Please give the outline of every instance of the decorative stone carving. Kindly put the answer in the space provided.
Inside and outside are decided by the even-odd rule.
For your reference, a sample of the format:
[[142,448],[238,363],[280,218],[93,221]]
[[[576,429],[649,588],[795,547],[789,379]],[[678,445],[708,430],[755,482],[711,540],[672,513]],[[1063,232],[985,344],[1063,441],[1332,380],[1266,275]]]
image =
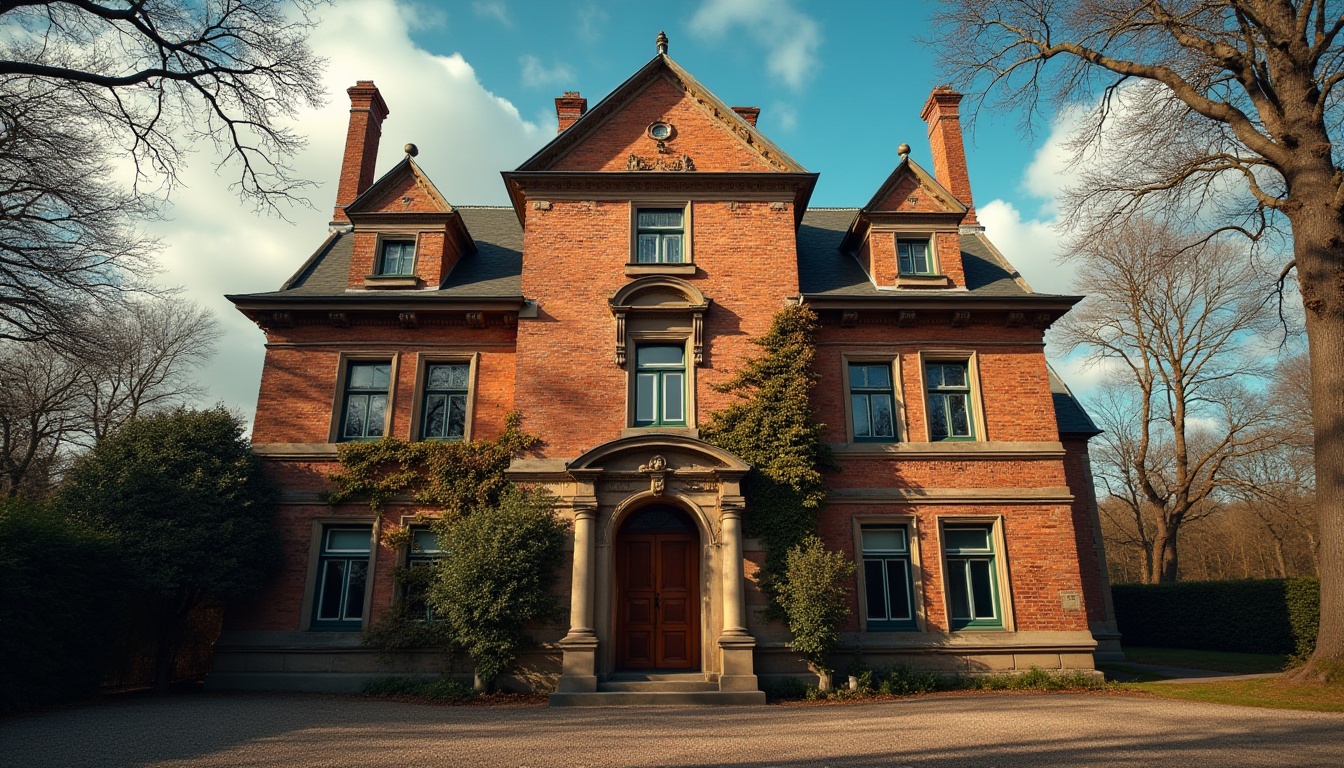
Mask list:
[[626,171],[655,171],[692,172],[696,170],[694,162],[689,156],[684,154],[676,156],[662,156],[647,158],[631,153],[628,157]]
[[402,328],[413,329],[418,327],[418,320],[415,312],[403,312],[398,315],[398,319]]
[[952,327],[964,327],[970,322],[970,311],[954,311],[952,317]]
[[844,310],[841,314],[841,319],[840,323],[841,327],[853,327],[857,325],[858,321],[858,310]]
[[651,483],[650,490],[656,496],[662,496],[666,489],[665,479],[667,470],[666,460],[660,455],[654,455],[647,463],[640,466],[637,470],[642,474],[649,474]]
[[466,322],[469,328],[484,328],[486,325],[484,314],[478,311],[466,312]]
[[898,315],[897,324],[900,327],[911,327],[915,325],[917,316],[915,311],[911,310],[901,310]]
[[349,327],[350,321],[347,313],[341,312],[331,312],[328,316],[329,321],[333,326],[341,328]]
[[627,360],[627,315],[634,314],[649,317],[663,315],[690,315],[692,322],[692,355],[695,365],[704,365],[703,317],[709,306],[709,301],[695,286],[681,279],[664,276],[650,276],[633,281],[622,288],[608,301],[615,320],[615,358],[618,366],[625,367]]

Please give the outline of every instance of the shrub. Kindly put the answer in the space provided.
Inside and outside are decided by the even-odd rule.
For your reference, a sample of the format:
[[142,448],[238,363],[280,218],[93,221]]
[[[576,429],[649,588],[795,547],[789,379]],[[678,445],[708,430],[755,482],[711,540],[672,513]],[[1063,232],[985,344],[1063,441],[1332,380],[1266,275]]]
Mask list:
[[526,640],[524,624],[553,619],[559,608],[552,592],[563,553],[567,527],[554,513],[554,499],[543,491],[514,489],[505,492],[496,506],[479,508],[461,519],[444,519],[434,523],[443,550],[450,554],[438,563],[428,596],[439,620],[445,623],[457,643],[472,660],[479,680],[487,686],[514,661]]
[[[924,670],[916,670],[904,665],[877,671],[872,675],[872,688],[877,694],[901,696],[932,692],[940,688],[941,680],[935,672]],[[860,680],[860,688],[864,687]]]
[[96,693],[115,632],[121,569],[112,537],[44,508],[9,499],[0,503],[0,713],[15,712],[64,699]]
[[1112,589],[1118,627],[1126,643],[1130,645],[1271,654],[1291,654],[1304,659],[1313,651],[1319,620],[1319,582],[1315,579],[1279,579],[1206,582],[1185,582],[1149,585],[1114,585]]
[[467,686],[453,680],[442,678],[432,680],[404,677],[388,677],[367,682],[361,691],[364,695],[379,697],[401,697],[425,699],[446,703],[463,703],[478,697],[478,692]]
[[839,627],[849,613],[848,602],[850,583],[855,567],[843,552],[826,550],[821,539],[813,534],[788,551],[784,577],[778,588],[778,598],[794,637],[788,645],[800,654],[810,667],[821,679],[823,689],[828,688],[829,656],[839,642]]

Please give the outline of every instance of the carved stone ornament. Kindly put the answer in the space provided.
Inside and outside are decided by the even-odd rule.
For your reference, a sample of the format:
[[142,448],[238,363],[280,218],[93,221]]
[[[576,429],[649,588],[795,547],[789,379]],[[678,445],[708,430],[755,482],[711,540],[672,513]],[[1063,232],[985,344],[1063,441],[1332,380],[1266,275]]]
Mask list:
[[640,473],[650,475],[650,490],[656,496],[662,496],[666,490],[665,479],[667,468],[666,460],[660,455],[655,455],[646,463],[637,468]]
[[684,154],[677,156],[645,158],[632,153],[628,156],[627,171],[663,171],[688,172],[696,170],[694,162],[689,156]]

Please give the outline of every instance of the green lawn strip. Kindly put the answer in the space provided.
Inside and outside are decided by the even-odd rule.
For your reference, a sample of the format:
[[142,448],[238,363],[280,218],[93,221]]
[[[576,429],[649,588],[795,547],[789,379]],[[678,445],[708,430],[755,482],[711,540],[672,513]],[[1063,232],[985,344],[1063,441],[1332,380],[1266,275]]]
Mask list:
[[1161,697],[1203,702],[1257,707],[1335,712],[1344,712],[1344,685],[1322,685],[1293,683],[1277,678],[1179,683],[1156,682],[1123,684],[1123,688],[1141,691]]
[[1288,656],[1170,648],[1124,647],[1127,662],[1191,669],[1211,670],[1239,674],[1256,674],[1282,671],[1288,663]]

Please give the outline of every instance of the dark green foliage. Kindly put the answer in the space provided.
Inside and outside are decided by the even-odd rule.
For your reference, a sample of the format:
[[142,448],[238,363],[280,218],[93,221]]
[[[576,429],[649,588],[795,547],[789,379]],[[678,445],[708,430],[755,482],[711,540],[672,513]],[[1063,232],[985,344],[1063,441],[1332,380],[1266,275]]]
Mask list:
[[[361,640],[362,644],[391,655],[399,651],[426,649],[437,649],[451,657],[455,649],[455,639],[449,625],[442,621],[426,621],[422,608],[404,599],[397,601],[387,615],[364,631]],[[396,574],[399,584],[409,578],[421,581],[426,592],[431,584],[435,569],[427,568],[408,569],[398,568]]]
[[496,505],[479,507],[462,518],[438,520],[433,524],[446,555],[435,567],[436,575],[428,594],[438,621],[444,623],[461,649],[471,658],[478,676],[487,684],[511,665],[526,642],[524,627],[528,622],[552,620],[559,609],[553,591],[566,537],[567,525],[555,515],[553,498],[541,490],[512,489],[505,492]]
[[813,670],[822,675],[830,672],[829,657],[840,641],[838,629],[849,613],[848,602],[851,580],[855,570],[853,562],[841,551],[828,551],[819,537],[813,535],[806,538],[787,553],[784,577],[778,584],[776,597],[785,613],[793,637],[788,646],[798,652]]
[[96,693],[115,630],[121,569],[112,537],[44,508],[9,499],[0,503],[0,713],[14,712],[73,697]]
[[943,687],[943,682],[935,672],[924,670],[916,670],[904,665],[899,665],[893,667],[865,672],[858,675],[859,692],[867,690],[876,695],[891,696],[904,696],[931,692]]
[[1313,578],[1195,582],[1148,585],[1113,585],[1112,590],[1118,626],[1125,643],[1129,645],[1270,654],[1291,654],[1300,659],[1308,658],[1314,648],[1319,618],[1319,582]]
[[191,613],[207,601],[228,601],[255,593],[279,561],[279,540],[272,520],[275,494],[243,436],[243,425],[222,407],[202,411],[179,409],[136,419],[103,440],[73,465],[57,499],[61,511],[111,535],[127,571],[129,589],[152,606],[159,641],[155,687],[164,688]]
[[478,692],[469,687],[455,681],[441,678],[432,680],[404,677],[390,677],[371,681],[363,687],[362,694],[377,697],[423,699],[445,703],[465,703],[479,696]]
[[1035,667],[1025,672],[1010,674],[992,674],[962,677],[947,685],[948,689],[971,690],[1026,690],[1041,691],[1084,690],[1105,687],[1106,683],[1100,677],[1081,672],[1061,673],[1054,673]]
[[816,315],[806,307],[789,305],[776,314],[768,333],[753,341],[764,353],[745,362],[741,371],[716,389],[736,394],[739,400],[721,411],[713,412],[701,429],[701,438],[738,456],[753,467],[742,484],[748,507],[743,519],[747,535],[761,538],[767,556],[759,585],[768,594],[775,596],[775,583],[783,571],[787,552],[815,530],[816,517],[828,490],[821,471],[834,468],[833,458],[822,438],[823,425],[814,421],[809,394],[817,379],[813,369],[817,323]]
[[339,447],[340,470],[328,477],[336,487],[325,499],[333,504],[355,499],[367,499],[372,510],[381,514],[387,501],[400,494],[408,494],[418,502],[441,509],[451,518],[475,509],[492,506],[511,487],[504,474],[513,459],[539,443],[539,438],[521,431],[519,414],[507,416],[505,431],[496,439],[455,442],[420,441],[410,442],[388,437],[376,442],[345,443]]

